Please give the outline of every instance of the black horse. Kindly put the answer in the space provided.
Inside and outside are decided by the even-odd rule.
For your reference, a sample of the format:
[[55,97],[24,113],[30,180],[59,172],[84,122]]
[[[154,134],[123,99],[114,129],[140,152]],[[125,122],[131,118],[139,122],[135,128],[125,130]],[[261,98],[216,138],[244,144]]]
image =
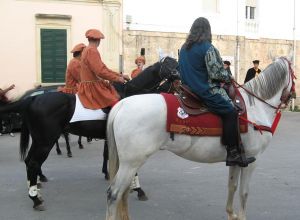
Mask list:
[[[69,141],[69,133],[68,133],[64,131],[62,134],[63,138],[64,137],[66,144],[67,155],[68,157],[72,157],[72,153]],[[56,149],[57,155],[62,155],[62,154],[58,141],[58,139],[55,144],[56,145]],[[79,136],[78,139],[77,144],[78,142],[79,148],[79,149],[83,149],[85,147],[82,144],[81,139],[82,141],[82,136]]]
[[[39,210],[43,210],[43,201],[37,189],[37,177],[41,172],[41,166],[48,156],[52,148],[59,137],[64,132],[68,132],[72,134],[100,139],[106,139],[106,120],[88,121],[84,121],[69,123],[74,113],[76,100],[75,95],[73,95],[57,92],[59,93],[48,93],[6,105],[0,109],[0,113],[12,111],[21,113],[23,120],[20,139],[20,156],[25,162],[27,170],[27,178],[29,182],[29,197],[33,200],[35,209]],[[166,56],[166,58],[150,66],[143,71],[135,78],[125,84],[118,84],[114,85],[116,89],[122,98],[132,95],[149,93],[172,92],[173,81],[179,78],[176,68],[178,64],[175,59]],[[32,139],[31,147],[26,155],[29,144],[30,134]],[[108,149],[103,149],[107,154]],[[107,159],[108,155],[104,155]],[[107,161],[105,167],[107,166]]]

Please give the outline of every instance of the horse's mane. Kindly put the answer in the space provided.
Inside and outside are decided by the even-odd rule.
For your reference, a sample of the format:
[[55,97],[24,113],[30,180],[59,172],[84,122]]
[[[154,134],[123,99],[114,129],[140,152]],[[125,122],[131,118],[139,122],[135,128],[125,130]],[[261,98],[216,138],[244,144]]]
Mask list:
[[284,84],[286,79],[286,74],[284,74],[288,71],[286,63],[284,59],[283,58],[279,58],[274,62],[272,63],[263,71],[256,77],[251,80],[244,85],[246,89],[247,89],[256,95],[265,100],[267,100],[271,98],[281,89]]

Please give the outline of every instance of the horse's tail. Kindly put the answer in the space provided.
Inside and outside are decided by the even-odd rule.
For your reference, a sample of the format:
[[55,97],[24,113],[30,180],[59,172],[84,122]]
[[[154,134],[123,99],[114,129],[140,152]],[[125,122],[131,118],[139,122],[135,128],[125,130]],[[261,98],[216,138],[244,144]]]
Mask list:
[[27,150],[29,145],[29,141],[30,133],[28,128],[24,120],[21,127],[20,145],[20,157],[22,161],[24,161],[26,156]]
[[[119,111],[122,106],[123,102],[119,102],[111,111],[108,118],[107,125],[107,137],[109,152],[109,168],[110,182],[113,183],[116,175],[119,168],[119,158],[117,148],[117,144],[115,138],[114,127],[115,119]],[[128,192],[125,192],[125,193],[120,201],[118,202],[117,207],[116,213],[117,219],[124,220],[129,220],[127,202]]]
[[120,102],[110,111],[107,123],[107,137],[109,152],[109,174],[111,182],[112,182],[118,170],[119,166],[119,160],[115,138],[114,129],[114,121],[122,105],[122,102]]

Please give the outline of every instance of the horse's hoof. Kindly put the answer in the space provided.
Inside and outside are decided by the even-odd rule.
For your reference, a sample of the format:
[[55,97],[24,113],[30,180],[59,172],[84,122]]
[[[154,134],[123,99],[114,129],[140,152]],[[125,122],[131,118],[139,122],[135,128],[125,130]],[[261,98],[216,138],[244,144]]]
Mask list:
[[237,215],[238,214],[233,213],[230,215],[228,215],[228,220],[239,220],[239,219]]
[[45,207],[43,205],[43,200],[41,196],[30,196],[29,194],[30,199],[32,199],[34,204],[33,207],[35,210],[40,211],[44,211],[45,209]]
[[38,183],[37,184],[37,188],[40,189],[42,188],[42,183],[40,182]]
[[139,202],[140,201],[147,201],[148,199],[148,197],[144,194],[142,195],[138,195]]
[[105,180],[109,180],[110,179],[109,174],[105,174]]
[[38,204],[40,205],[37,205],[33,207],[35,209],[33,210],[40,211],[45,211],[46,210],[43,204]]
[[84,146],[83,145],[79,145],[79,149],[84,149]]
[[70,159],[72,157],[72,153],[69,153],[67,154]]
[[41,182],[48,182],[48,181],[47,177],[43,175],[44,176],[40,176],[39,178]]
[[57,152],[57,155],[62,155],[62,152]]
[[139,188],[133,191],[137,191],[138,193],[138,199],[141,201],[147,201],[148,199],[148,198],[145,193],[141,188]]

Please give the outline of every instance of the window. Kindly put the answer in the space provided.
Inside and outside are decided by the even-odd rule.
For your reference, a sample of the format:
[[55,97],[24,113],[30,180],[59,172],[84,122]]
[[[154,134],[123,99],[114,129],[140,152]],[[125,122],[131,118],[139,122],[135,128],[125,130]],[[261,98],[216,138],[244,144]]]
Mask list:
[[250,6],[246,6],[246,19],[255,19],[255,9],[257,8]]
[[56,83],[65,81],[65,74],[67,62],[67,29],[45,29],[41,28],[40,31],[41,58],[41,79],[42,83]]

